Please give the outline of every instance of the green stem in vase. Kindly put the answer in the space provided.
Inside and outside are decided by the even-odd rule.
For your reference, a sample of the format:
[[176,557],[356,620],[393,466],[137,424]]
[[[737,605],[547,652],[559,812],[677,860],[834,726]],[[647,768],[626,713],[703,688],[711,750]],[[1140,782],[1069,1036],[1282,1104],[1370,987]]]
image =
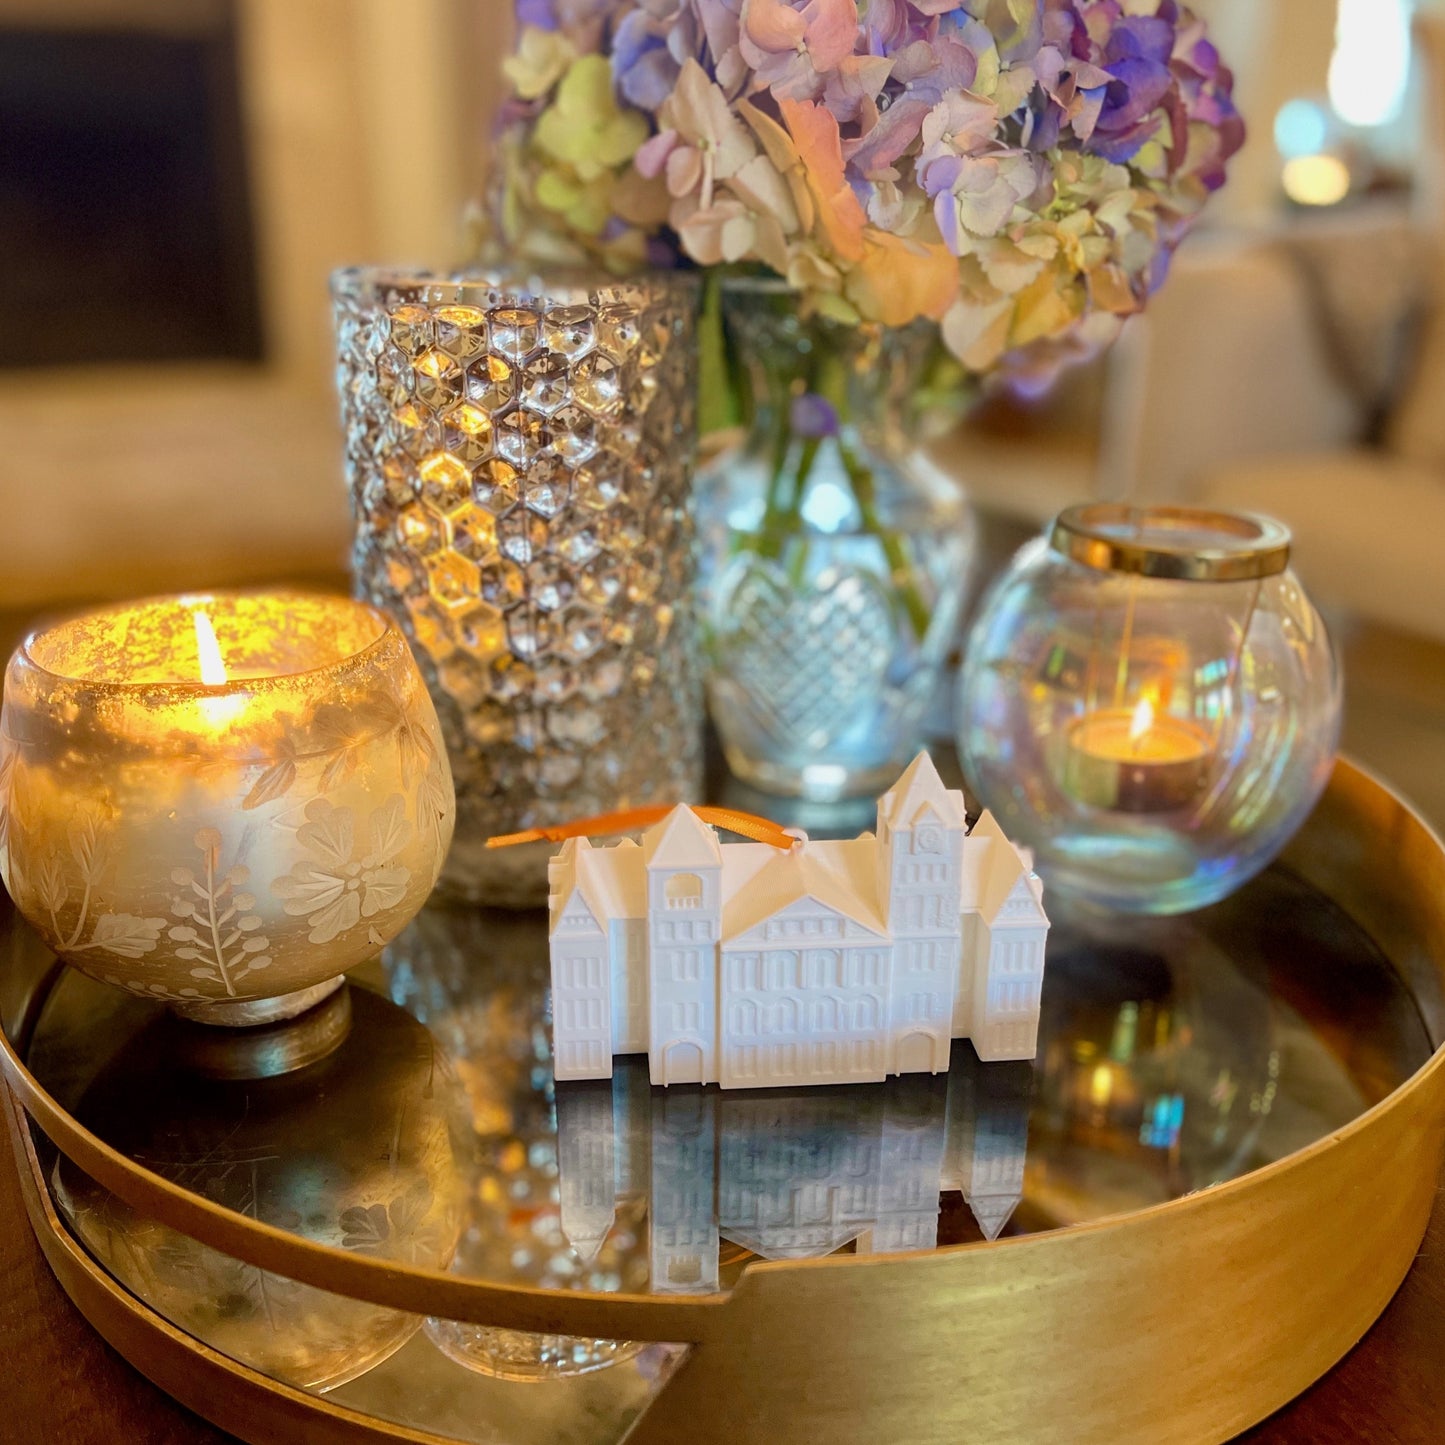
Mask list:
[[821,447],[821,438],[809,438],[803,445],[800,451],[792,503],[784,526],[796,538],[797,546],[789,567],[789,576],[794,585],[801,586],[806,579],[808,552],[808,534],[802,523],[801,512],[804,492]]
[[923,642],[931,623],[931,612],[918,587],[915,567],[906,538],[896,531],[881,524],[876,510],[876,490],[872,471],[857,459],[850,446],[840,443],[840,453],[858,503],[865,531],[878,537],[890,570],[890,574],[918,640]]
[[916,570],[906,538],[894,529],[884,526],[878,515],[876,485],[872,469],[859,458],[848,435],[850,411],[847,368],[834,353],[829,365],[819,366],[817,392],[834,407],[839,421],[837,448],[859,509],[864,532],[879,538],[891,576],[919,643],[925,639],[931,622],[931,612],[919,589]]
[[[795,463],[789,467],[796,439],[793,428],[790,378],[776,378],[770,389],[770,406],[773,413],[774,443],[764,518],[754,550],[759,557],[781,561],[789,540],[797,539],[800,544],[789,571],[796,582],[801,582],[806,571],[807,549],[801,514],[807,485],[822,446],[822,437],[807,437],[798,446]],[[806,378],[810,389],[816,389],[815,373]],[[827,356],[819,356],[819,366],[827,360]]]
[[722,306],[722,275],[714,269],[705,274],[702,306],[698,322],[699,379],[698,392],[699,404],[698,419],[699,431],[702,436],[725,431],[743,421],[737,363],[729,347]]
[[[788,578],[796,588],[807,582],[808,538],[802,515],[808,484],[825,444],[833,442],[860,512],[862,532],[877,538],[889,569],[891,582],[920,644],[931,625],[931,610],[919,585],[919,576],[907,538],[880,520],[875,475],[855,446],[850,375],[854,361],[849,350],[818,337],[800,365],[788,367],[778,355],[766,360],[766,408],[771,424],[771,447],[763,517],[755,535],[734,534],[728,549],[734,555],[748,550],[761,559],[778,562],[788,556]],[[805,391],[827,403],[836,423],[835,429],[802,436],[794,431],[794,405],[800,382]],[[761,396],[761,377],[753,378]]]
[[786,524],[790,510],[784,497],[789,478],[787,464],[793,440],[786,406],[776,406],[773,417],[773,447],[764,515],[754,550],[757,556],[774,560],[781,559],[786,538]]

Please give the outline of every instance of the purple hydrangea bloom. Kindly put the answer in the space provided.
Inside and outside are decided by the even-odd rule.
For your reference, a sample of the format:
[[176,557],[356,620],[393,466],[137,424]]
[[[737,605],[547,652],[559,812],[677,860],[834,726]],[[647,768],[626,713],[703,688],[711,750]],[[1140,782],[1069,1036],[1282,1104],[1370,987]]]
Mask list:
[[561,29],[568,32],[588,26],[590,35],[599,22],[605,19],[609,12],[617,8],[619,0],[516,0],[516,14],[519,27],[534,26],[549,31]]
[[918,140],[925,117],[950,93],[970,90],[977,77],[978,65],[976,54],[957,38],[941,37],[932,46],[918,41],[897,56],[888,90],[888,106],[879,113],[876,123],[855,139],[844,143],[844,155],[858,180],[891,166]]
[[930,43],[937,37],[939,25],[936,16],[924,14],[909,0],[868,0],[861,17],[869,54],[891,56],[918,42]]
[[668,48],[668,39],[672,21],[659,18],[643,8],[635,8],[623,17],[614,30],[612,64],[618,90],[622,97],[636,108],[656,112],[675,88],[681,67]]
[[[1038,377],[1107,341],[1167,275],[1170,253],[1197,220],[1201,189],[1217,189],[1244,137],[1229,73],[1199,18],[1180,0],[515,0],[525,39],[512,75],[519,92],[503,109],[510,142],[497,214],[512,240],[525,246],[532,228],[568,252],[611,264],[740,261],[773,269],[802,292],[844,300],[866,319],[892,326],[927,316],[969,371],[1029,369]],[[626,144],[606,158],[528,141],[534,130],[556,142],[556,107],[577,109],[581,96]],[[806,436],[829,436],[838,420],[824,398],[805,395],[794,404],[793,429]]]
[[1110,78],[1088,147],[1113,163],[1127,163],[1161,128],[1162,112],[1177,84],[1170,64],[1176,39],[1173,7],[1165,4],[1155,16],[1118,16],[1099,59]]
[[833,405],[825,398],[809,391],[793,399],[790,411],[790,429],[795,436],[805,439],[821,440],[838,434],[840,426],[839,416]]

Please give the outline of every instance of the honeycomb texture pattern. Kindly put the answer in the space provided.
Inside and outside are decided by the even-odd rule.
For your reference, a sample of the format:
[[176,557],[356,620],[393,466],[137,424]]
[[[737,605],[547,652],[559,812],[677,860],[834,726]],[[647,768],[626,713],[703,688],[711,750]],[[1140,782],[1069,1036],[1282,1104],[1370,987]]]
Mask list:
[[452,895],[476,902],[527,904],[545,899],[545,871],[532,849],[484,851],[487,837],[618,808],[700,796],[702,703],[692,615],[693,549],[688,496],[695,441],[694,287],[684,278],[661,276],[597,283],[472,276],[442,278],[352,270],[333,282],[347,472],[357,529],[353,560],[356,592],[398,617],[431,690],[449,747],[458,796],[457,836],[441,885]]

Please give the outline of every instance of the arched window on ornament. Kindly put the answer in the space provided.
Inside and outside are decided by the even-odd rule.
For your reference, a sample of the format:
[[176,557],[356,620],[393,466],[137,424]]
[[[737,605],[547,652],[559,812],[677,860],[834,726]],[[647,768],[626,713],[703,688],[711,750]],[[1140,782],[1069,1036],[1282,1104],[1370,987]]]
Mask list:
[[667,879],[664,892],[668,909],[696,909],[702,906],[703,888],[702,878],[694,874],[678,874]]

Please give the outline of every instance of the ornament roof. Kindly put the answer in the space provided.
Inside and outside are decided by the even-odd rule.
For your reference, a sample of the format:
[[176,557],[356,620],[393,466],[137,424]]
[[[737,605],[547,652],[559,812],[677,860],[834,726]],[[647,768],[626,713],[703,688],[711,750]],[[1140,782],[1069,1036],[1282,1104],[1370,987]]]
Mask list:
[[580,1262],[588,1264],[595,1260],[615,1223],[615,1202],[611,1201],[604,1207],[599,1206],[579,1208],[565,1200],[561,1206],[561,1223],[563,1232]]
[[879,800],[879,819],[894,828],[907,828],[915,825],[926,812],[931,810],[944,827],[967,826],[963,793],[946,787],[929,754],[922,751],[909,766],[894,786]]
[[1004,905],[1020,886],[1025,887],[1035,903],[1038,923],[1047,923],[1042,902],[1042,882],[1032,874],[1030,859],[1009,839],[990,811],[984,811],[970,835],[970,842],[990,840],[988,851],[978,850],[984,866],[976,905],[986,923],[993,924]]
[[550,917],[553,924],[573,910],[574,901],[580,898],[583,906],[595,923],[600,921],[596,899],[583,884],[581,861],[591,848],[587,839],[573,838],[565,841],[559,852],[551,858],[548,869]]
[[660,822],[644,833],[642,840],[643,861],[648,868],[704,868],[719,867],[722,862],[722,853],[715,830],[701,820],[689,806],[679,805]]
[[810,843],[792,855],[777,855],[743,888],[726,900],[722,932],[723,945],[806,899],[815,909],[844,916],[881,938],[886,936],[886,926],[877,912],[865,860],[876,845],[870,837],[864,841]]
[[607,919],[645,919],[647,907],[645,871],[637,860],[641,854],[641,847],[632,839],[624,839],[606,849],[591,849],[579,857],[578,874],[586,897],[600,905],[599,917]]

